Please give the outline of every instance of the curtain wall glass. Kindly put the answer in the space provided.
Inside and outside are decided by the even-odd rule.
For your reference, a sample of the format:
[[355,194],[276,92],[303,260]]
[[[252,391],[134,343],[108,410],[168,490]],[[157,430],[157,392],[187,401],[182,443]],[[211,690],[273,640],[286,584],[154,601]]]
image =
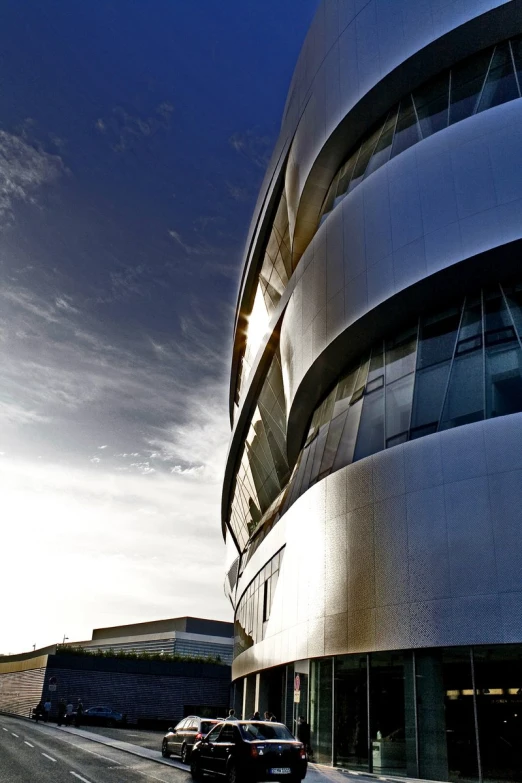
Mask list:
[[262,517],[274,502],[288,483],[289,471],[286,455],[286,413],[279,350],[274,357],[258,399],[246,438],[243,454],[239,464],[231,507],[229,524],[242,551],[246,544]]
[[263,639],[265,635],[266,624],[269,620],[284,552],[284,547],[267,562],[245,589],[236,607],[234,626],[234,657]]
[[321,220],[350,192],[364,179],[389,160],[425,138],[459,121],[508,101],[521,97],[522,53],[522,37],[518,37],[477,53],[427,82],[403,98],[362,140],[334,177],[321,211]]
[[333,698],[333,658],[324,659],[311,661],[309,719],[311,730],[311,742],[316,762],[328,764],[332,764],[332,720]]
[[345,372],[332,390],[314,412],[305,444],[297,462],[282,509],[282,514],[312,485],[327,475],[353,462],[404,442],[439,431],[490,418],[522,411],[522,284],[511,286],[495,285],[471,295],[444,311],[421,317],[415,325],[394,337],[376,344],[369,355],[365,355]]

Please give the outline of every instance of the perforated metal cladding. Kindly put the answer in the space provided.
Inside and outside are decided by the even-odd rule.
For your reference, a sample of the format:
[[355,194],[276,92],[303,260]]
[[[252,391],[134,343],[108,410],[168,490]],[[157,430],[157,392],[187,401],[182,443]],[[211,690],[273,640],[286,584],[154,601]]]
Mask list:
[[[307,491],[286,514],[285,555],[264,639],[234,660],[233,677],[303,657],[384,650],[510,642],[522,642],[522,594],[515,580],[522,571],[522,536],[516,537],[516,520],[520,513],[522,468],[505,471],[505,465],[495,465],[488,455],[488,447],[495,450],[498,442],[493,432],[501,420],[494,419],[425,437],[426,448],[419,452],[419,442],[406,443],[387,452],[362,460],[325,479]],[[450,447],[464,449],[471,443],[482,443],[483,459],[476,455],[477,465],[487,464],[487,474],[455,481],[441,469],[440,456],[447,453]],[[503,418],[511,423],[505,447],[514,454],[515,441],[522,452],[522,413]],[[430,476],[422,481],[413,466],[417,455]],[[384,490],[384,476],[395,476],[394,489]],[[344,486],[347,512],[335,513],[343,505],[338,496]],[[269,552],[269,537],[262,546]],[[435,484],[419,489],[419,483]],[[505,522],[496,525],[500,514]],[[434,470],[429,470],[431,456]]]

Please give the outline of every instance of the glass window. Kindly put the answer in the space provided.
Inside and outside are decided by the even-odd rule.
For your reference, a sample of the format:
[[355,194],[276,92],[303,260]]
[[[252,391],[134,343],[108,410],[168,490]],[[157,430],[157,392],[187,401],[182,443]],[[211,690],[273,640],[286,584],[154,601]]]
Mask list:
[[411,425],[411,438],[421,437],[437,431],[439,421],[445,396],[451,363],[447,361],[423,370],[417,370],[415,378],[415,386]]
[[339,172],[339,176],[336,195],[337,197],[334,203],[334,207],[348,191],[353,172],[359,156],[360,148],[359,146],[349,159],[343,166]]
[[311,661],[310,702],[311,743],[314,753],[314,758],[318,763],[332,764],[332,722],[333,662],[331,658],[325,658]]
[[382,450],[384,446],[384,390],[382,381],[378,384],[374,382],[383,379],[383,349],[381,343],[372,353],[362,411],[355,449],[354,460],[358,460]]
[[505,300],[498,288],[484,297],[485,318],[486,360],[486,417],[493,417],[522,411],[522,354]]
[[414,371],[415,367],[417,340],[417,330],[410,330],[408,334],[401,335],[395,340],[386,342],[386,383],[388,384]]
[[[405,774],[407,767],[407,735],[412,728],[411,721],[413,709],[406,710],[405,678],[406,674],[403,653],[373,653],[370,658],[371,663],[370,680],[370,728],[373,771],[378,774]],[[406,720],[407,714],[409,719],[407,724]]]
[[237,740],[236,728],[232,725],[226,723],[223,727],[219,736],[219,743],[235,743]]
[[329,428],[328,424],[326,424],[321,428],[318,437],[310,479],[310,483],[314,483],[317,479],[320,472],[321,464],[327,440]]
[[394,136],[391,157],[394,157],[402,152],[420,140],[419,129],[411,95],[406,97],[401,101],[397,123]]
[[378,390],[365,394],[361,419],[358,432],[354,458],[355,461],[371,455],[384,449],[384,387]]
[[421,324],[419,349],[418,354],[418,370],[452,358],[461,315],[461,308],[455,308],[431,317],[422,319]]
[[368,770],[368,723],[367,700],[367,655],[348,655],[336,657],[335,662],[334,726],[335,736],[336,761],[337,765],[357,770]]
[[519,97],[518,85],[516,80],[509,42],[506,42],[496,47],[477,111],[479,112],[493,107]]
[[511,40],[511,46],[517,77],[519,92],[522,92],[522,37],[518,37]]
[[390,156],[393,137],[397,120],[398,105],[389,114],[385,123],[380,137],[367,167],[365,177],[372,173],[389,160]]
[[492,51],[486,50],[475,55],[454,67],[451,71],[450,118],[450,124],[463,120],[475,113],[491,59]]
[[409,430],[412,404],[414,379],[414,373],[410,374],[388,385],[386,389],[386,443],[387,447],[395,445],[399,442],[404,442],[396,440],[400,434],[405,436],[403,440],[407,440],[407,434]]
[[319,476],[325,475],[331,471],[332,467],[339,445],[344,426],[348,415],[348,411],[344,411],[332,421],[328,430],[328,434],[321,464]]
[[446,429],[478,421],[484,419],[484,362],[482,350],[475,350],[462,356],[456,357],[452,368],[440,429]]
[[333,418],[337,416],[342,412],[348,409],[354,389],[358,371],[359,368],[357,367],[344,376],[336,387],[335,404],[334,402]]
[[480,743],[480,752],[483,777],[488,780],[515,781],[521,777],[522,763],[522,745],[520,741],[522,734],[522,693],[519,687],[522,670],[522,651],[519,645],[504,645],[492,647],[477,647],[473,649],[477,695],[477,709]]
[[449,72],[445,72],[416,90],[413,95],[416,110],[419,121],[422,138],[426,138],[434,133],[447,127],[449,118]]
[[363,179],[366,169],[378,142],[382,129],[382,125],[379,126],[366,140],[361,146],[360,151],[350,184],[349,189],[351,191]]
[[474,714],[470,653],[469,648],[447,648],[442,651],[443,684],[445,696],[445,711],[447,750],[449,774],[449,781],[478,781],[478,766]]
[[347,414],[336,455],[335,456],[332,470],[335,471],[351,463],[353,458],[362,409],[362,395],[358,401],[351,405]]
[[207,738],[209,742],[217,742],[218,740],[219,735],[221,731],[223,724],[217,724],[219,725],[208,734]]
[[249,741],[272,740],[293,740],[294,738],[286,726],[275,723],[256,723],[251,722],[238,724],[244,738]]

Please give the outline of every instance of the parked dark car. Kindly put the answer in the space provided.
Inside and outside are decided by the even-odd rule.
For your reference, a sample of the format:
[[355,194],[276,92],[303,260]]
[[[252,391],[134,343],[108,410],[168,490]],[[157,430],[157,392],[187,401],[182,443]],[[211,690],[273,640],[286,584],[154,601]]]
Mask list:
[[[104,706],[98,706],[96,707],[91,707],[83,711],[82,720],[83,724],[110,726],[122,725],[126,722],[125,717],[122,713],[113,710],[112,708]],[[76,716],[76,712],[74,712],[72,716]]]
[[208,734],[214,726],[220,722],[219,720],[197,717],[199,716],[189,716],[181,721],[173,728],[169,728],[162,742],[162,756],[166,758],[173,754],[180,755],[183,762],[188,763],[195,742],[201,739]]
[[261,783],[261,781],[287,781],[287,783],[298,783],[306,777],[307,763],[306,751],[302,743],[297,741],[284,724],[272,722],[244,721],[219,723],[207,736],[195,743],[191,758],[191,772],[193,780],[200,781],[204,772],[223,778],[229,783]]

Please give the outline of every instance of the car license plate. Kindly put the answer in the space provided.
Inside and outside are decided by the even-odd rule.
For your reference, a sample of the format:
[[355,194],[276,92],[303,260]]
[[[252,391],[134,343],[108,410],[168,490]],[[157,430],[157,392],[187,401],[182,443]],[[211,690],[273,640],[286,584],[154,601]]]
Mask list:
[[284,767],[286,768],[271,768],[270,770],[270,774],[274,775],[291,774],[291,770],[292,769]]

